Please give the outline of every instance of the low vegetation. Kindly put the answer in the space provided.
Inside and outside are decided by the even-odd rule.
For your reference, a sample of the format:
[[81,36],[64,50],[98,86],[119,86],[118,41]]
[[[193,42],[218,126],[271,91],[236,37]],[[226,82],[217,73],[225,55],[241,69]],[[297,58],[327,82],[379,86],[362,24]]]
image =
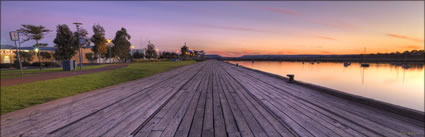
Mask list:
[[178,61],[176,62],[164,61],[162,62],[153,62],[135,63],[131,64],[127,67],[114,70],[88,74],[64,78],[36,82],[24,84],[1,87],[1,114],[3,114],[25,108],[38,104],[40,104],[57,99],[62,98],[97,89],[145,77],[158,73],[167,71],[174,68],[195,63],[195,61]]

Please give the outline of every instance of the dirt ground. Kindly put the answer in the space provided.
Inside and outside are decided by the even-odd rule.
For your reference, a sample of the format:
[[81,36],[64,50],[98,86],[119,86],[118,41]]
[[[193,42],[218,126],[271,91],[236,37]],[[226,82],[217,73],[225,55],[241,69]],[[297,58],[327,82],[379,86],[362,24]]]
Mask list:
[[68,71],[60,72],[48,72],[34,75],[15,78],[5,79],[1,79],[1,86],[7,86],[19,84],[29,83],[37,81],[47,80],[74,76],[92,73],[110,70],[116,69],[128,66],[128,64],[114,64],[104,67],[95,69],[91,69],[78,71],[72,71],[66,72]]

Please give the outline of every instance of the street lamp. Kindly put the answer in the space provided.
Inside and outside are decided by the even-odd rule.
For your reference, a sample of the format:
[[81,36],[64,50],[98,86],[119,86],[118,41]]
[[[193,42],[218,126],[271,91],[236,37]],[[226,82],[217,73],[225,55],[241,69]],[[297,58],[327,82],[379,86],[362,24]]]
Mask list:
[[35,48],[35,51],[38,55],[39,49],[39,48]]
[[155,49],[157,54],[157,60],[159,57],[159,49],[157,49],[159,48]]
[[79,32],[80,34],[79,29],[80,25],[82,25],[82,23],[76,22],[72,23],[75,24],[77,29],[77,36],[79,51],[79,58],[80,62],[79,67],[80,65],[80,71],[82,68],[82,61],[81,48],[80,43]]
[[112,47],[111,42],[112,40],[111,39],[107,39],[107,41],[109,49],[109,62],[112,63],[111,56],[111,51],[112,53],[111,48]]

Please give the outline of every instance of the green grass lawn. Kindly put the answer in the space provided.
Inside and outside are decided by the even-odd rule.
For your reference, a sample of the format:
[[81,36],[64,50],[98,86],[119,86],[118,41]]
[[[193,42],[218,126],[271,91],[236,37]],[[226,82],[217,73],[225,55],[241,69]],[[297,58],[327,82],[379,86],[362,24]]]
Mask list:
[[[1,79],[16,78],[16,77],[29,76],[43,73],[48,72],[58,72],[62,71],[62,68],[58,67],[60,68],[45,68],[40,71],[39,69],[27,69],[23,70],[24,74],[25,75],[21,75],[20,70],[1,70]],[[108,64],[104,64],[100,65],[93,65],[83,66],[82,70],[93,69],[100,68],[108,66]],[[80,70],[78,67],[76,70]]]
[[36,82],[24,84],[1,87],[1,114],[3,114],[25,108],[57,99],[105,87],[132,80],[149,76],[160,72],[164,72],[177,67],[195,63],[195,61],[181,61],[175,62],[166,61],[162,62],[155,62],[133,63],[126,67],[118,69],[82,75],[64,78]]

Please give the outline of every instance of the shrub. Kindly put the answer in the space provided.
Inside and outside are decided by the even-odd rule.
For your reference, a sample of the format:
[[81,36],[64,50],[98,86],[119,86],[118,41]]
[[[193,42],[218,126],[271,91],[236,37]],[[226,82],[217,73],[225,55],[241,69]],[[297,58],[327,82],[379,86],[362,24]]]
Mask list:
[[4,63],[0,64],[0,68],[10,68],[14,67],[14,64],[2,64]]

